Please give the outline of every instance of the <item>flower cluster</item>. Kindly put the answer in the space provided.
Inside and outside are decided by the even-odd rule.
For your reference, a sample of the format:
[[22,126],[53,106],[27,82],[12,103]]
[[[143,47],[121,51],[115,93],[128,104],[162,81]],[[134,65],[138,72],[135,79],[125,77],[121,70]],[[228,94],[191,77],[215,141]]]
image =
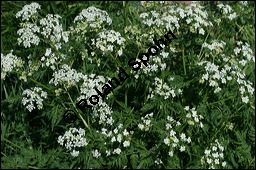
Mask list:
[[53,52],[52,48],[47,48],[45,53],[44,56],[41,57],[41,66],[43,67],[47,66],[45,67],[49,67],[53,70],[55,70],[57,65],[66,58],[66,55],[65,55],[61,53],[57,53]]
[[[36,12],[38,7],[40,10],[40,5],[36,3],[32,3],[32,4],[24,6],[23,10],[18,12],[15,17],[19,17],[23,15],[23,16],[22,20],[26,20],[27,21],[20,24],[22,28],[18,30],[17,34],[21,36],[18,39],[18,44],[24,43],[23,44],[25,48],[31,47],[31,44],[38,45],[39,45],[40,41],[40,39],[38,35],[42,35],[44,37],[44,41],[48,43],[53,43],[53,44],[57,50],[62,48],[61,47],[61,39],[63,39],[63,41],[67,43],[69,38],[69,31],[63,31],[62,25],[60,22],[61,16],[57,14],[55,15],[51,14],[47,14],[47,16],[39,21],[40,26],[37,25],[38,20],[36,16],[36,19],[32,20],[32,24],[29,20],[33,14],[33,17]],[[39,29],[41,28],[42,30]]]
[[[120,33],[113,30],[107,30],[99,33],[99,38],[95,39],[97,40],[92,39],[92,45],[94,45],[103,52],[106,53],[106,52],[110,52],[114,54],[117,52],[118,56],[121,56],[123,53],[124,44],[125,40],[121,35]],[[114,50],[114,47],[120,47],[118,48]]]
[[239,1],[239,3],[243,6],[248,6],[248,1]]
[[[142,68],[136,72],[132,70],[131,69],[131,73],[135,73],[135,78],[138,79],[140,76],[142,74],[150,76],[152,76],[155,74],[153,73],[160,72],[166,70],[168,61],[166,60],[170,59],[170,56],[173,56],[174,53],[178,53],[177,52],[174,48],[170,47],[170,52],[164,52],[164,51],[159,53],[159,55],[153,56],[149,56],[149,61],[147,66],[143,65],[141,66]],[[136,62],[140,61],[138,60],[140,59],[136,59]],[[166,45],[163,45],[163,49],[165,46]]]
[[239,65],[240,63],[243,67],[244,66],[248,63],[246,62],[253,61],[255,64],[255,56],[253,56],[253,52],[248,43],[244,43],[240,41],[239,41],[235,44],[237,44],[237,46],[234,50],[235,55],[239,57],[240,58],[244,57],[243,59],[239,61]]
[[92,6],[85,9],[83,9],[79,15],[75,17],[74,22],[74,23],[79,22],[85,22],[92,28],[102,28],[102,24],[106,24],[111,25],[112,21],[112,20],[109,16],[107,12],[103,10],[101,10]]
[[71,154],[73,157],[77,157],[79,155],[79,151],[74,150],[76,149],[78,147],[83,147],[88,145],[87,141],[85,137],[85,130],[81,128],[77,129],[75,128],[71,128],[67,131],[66,131],[64,135],[58,137],[58,143],[63,146],[64,146],[69,150],[73,150],[71,153]]
[[212,44],[209,44],[206,42],[202,44],[202,48],[207,48],[211,50],[209,51],[211,51],[215,50],[213,51],[217,53],[217,54],[221,52],[226,44],[226,43],[222,41],[218,41],[214,40],[210,43]]
[[98,158],[102,155],[101,154],[98,150],[99,149],[96,149],[92,151],[93,157]]
[[114,120],[112,116],[111,116],[113,112],[111,107],[106,103],[104,102],[100,99],[98,104],[97,105],[93,107],[93,114],[94,120],[95,122],[97,117],[99,118],[99,122],[97,123],[102,124],[106,124],[104,123],[111,125],[114,123]]
[[43,103],[42,105],[43,99],[43,98],[47,99],[47,92],[45,92],[41,89],[43,88],[37,87],[35,87],[30,90],[31,89],[27,89],[21,94],[26,96],[27,97],[23,97],[22,102],[22,103],[25,107],[26,104],[26,107],[30,112],[35,109],[35,107],[33,103],[35,102],[37,106],[37,107],[39,110],[43,108]]
[[164,29],[171,30],[175,29],[179,30],[181,23],[183,19],[185,20],[189,27],[191,32],[196,32],[197,29],[199,33],[200,34],[204,35],[205,31],[204,31],[203,27],[210,26],[208,25],[212,26],[211,22],[207,20],[208,16],[207,12],[202,10],[203,7],[199,5],[194,2],[191,2],[188,6],[184,7],[178,7],[171,5],[166,7],[167,11],[162,13],[162,14],[155,11],[150,11],[150,13],[142,13],[141,12],[140,17],[144,19],[143,23],[149,26],[154,26],[158,28],[160,27],[164,27]]
[[21,17],[22,17],[22,21],[26,21],[20,24],[22,28],[17,31],[17,33],[20,37],[18,39],[18,43],[20,46],[21,42],[23,44],[25,48],[31,47],[31,44],[38,45],[39,45],[40,39],[36,33],[40,33],[40,28],[33,22],[34,23],[29,22],[29,19],[37,13],[37,9],[39,9],[42,7],[37,3],[32,3],[29,5],[25,5],[21,11],[17,12],[16,17],[16,18]]
[[199,81],[202,83],[204,83],[205,80],[208,80],[209,82],[209,86],[214,87],[215,87],[214,93],[217,93],[221,91],[221,88],[219,86],[218,80],[221,80],[220,83],[226,84],[227,80],[229,81],[232,80],[232,76],[227,75],[227,71],[230,71],[231,67],[230,67],[227,65],[226,65],[220,70],[219,71],[219,66],[215,64],[208,61],[203,61],[198,63],[199,66],[205,64],[205,69],[206,73],[202,75],[202,79]]
[[69,32],[64,32],[62,26],[62,25],[60,22],[61,16],[57,15],[59,14],[54,15],[52,14],[48,14],[46,17],[40,20],[40,25],[42,25],[42,29],[41,33],[44,37],[45,39],[49,39],[55,46],[56,50],[61,49],[61,39],[62,37],[65,42],[68,42],[68,36]]
[[[97,90],[96,92],[95,88],[100,89],[102,89],[103,85],[106,84],[107,80],[111,79],[110,78],[106,78],[103,76],[99,76],[101,75],[96,76],[95,74],[90,74],[92,75],[85,75],[82,77],[83,83],[80,87],[80,93],[81,93],[80,97],[77,98],[77,101],[80,101],[82,99],[88,99],[93,95],[97,95]],[[99,124],[103,124],[107,123],[107,124],[111,125],[115,122],[114,121],[111,115],[113,111],[112,110],[108,105],[107,103],[103,102],[103,101],[100,97],[97,105],[95,106],[93,106],[93,111],[92,115],[93,117],[93,121],[94,123],[97,119],[95,118],[99,118]]]
[[27,58],[29,59],[28,64],[28,74],[26,75],[31,76],[32,76],[33,73],[38,71],[39,67],[40,69],[41,62],[36,61],[32,61],[31,58],[32,58],[31,53]]
[[[132,131],[128,131],[128,130],[123,128],[123,124],[120,124],[113,130],[108,131],[106,128],[102,128],[101,130],[101,134],[102,134],[106,137],[111,141],[112,145],[116,143],[119,144],[119,147],[115,148],[112,152],[112,154],[120,154],[122,150],[120,149],[122,145],[124,149],[129,147],[130,146],[131,136],[134,132]],[[106,150],[107,157],[111,155],[111,151],[110,150]]]
[[41,9],[41,6],[37,3],[32,3],[28,5],[26,5],[24,6],[21,11],[17,12],[16,17],[17,18],[22,17],[22,21],[26,20],[27,22],[31,17],[31,16],[35,14],[36,12],[37,14],[37,9]]
[[178,131],[175,131],[175,127],[178,127],[182,124],[178,121],[177,121],[170,116],[167,116],[166,129],[168,131],[168,135],[167,136],[164,140],[164,143],[168,146],[172,145],[171,146],[170,149],[168,153],[171,157],[173,156],[175,148],[179,147],[179,150],[180,152],[184,152],[186,148],[185,143],[191,143],[191,138],[184,133],[180,133],[178,136]]
[[223,15],[224,16],[226,16],[224,17],[229,19],[230,20],[234,20],[232,19],[236,18],[237,14],[236,16],[236,12],[233,12],[232,8],[228,5],[218,4],[217,7],[222,11]]
[[165,26],[167,30],[172,30],[176,27],[178,30],[180,26],[178,22],[179,20],[179,18],[177,16],[168,14],[168,12],[163,13],[162,15],[159,13],[155,11],[150,11],[150,13],[141,13],[139,17],[145,19],[141,22],[144,24],[148,26],[154,26],[158,28],[161,26]]
[[149,129],[153,124],[151,122],[153,117],[153,113],[149,113],[151,114],[148,114],[143,117],[141,117],[141,120],[144,122],[141,124],[142,123],[138,124],[138,126],[141,130],[148,131]]
[[12,54],[13,50],[11,50],[11,52],[9,54],[5,55],[4,56],[1,52],[1,79],[5,79],[6,73],[9,72],[10,72],[15,69],[18,70],[19,70],[19,68],[23,67],[24,62],[18,57],[17,56]]
[[20,37],[18,39],[18,44],[20,45],[22,42],[25,48],[30,48],[31,46],[31,44],[38,45],[39,45],[40,39],[36,34],[36,33],[40,33],[40,29],[36,24],[28,23],[21,23],[21,27],[23,27],[17,31],[17,33]]
[[[246,39],[253,26],[248,21],[251,16],[236,20],[237,15],[245,16],[253,10],[252,4],[248,2],[228,3],[233,5],[225,5],[217,3],[191,2],[179,5],[173,1],[152,1],[145,2],[141,1],[142,7],[133,2],[104,3],[106,2],[84,4],[79,2],[74,6],[70,3],[50,4],[59,7],[65,6],[71,14],[64,17],[57,14],[49,14],[38,10],[42,8],[37,2],[26,5],[15,15],[22,22],[19,26],[17,41],[19,46],[18,51],[5,55],[1,53],[1,79],[5,79],[8,72],[20,74],[19,78],[24,80],[21,85],[29,86],[31,81],[49,90],[48,94],[39,87],[27,87],[22,94],[22,104],[30,113],[36,109],[42,109],[49,97],[54,98],[54,92],[58,97],[47,106],[47,110],[42,113],[52,120],[52,126],[58,126],[63,123],[52,113],[51,108],[56,112],[62,112],[62,101],[79,111],[72,116],[68,109],[64,116],[65,120],[75,118],[79,122],[68,121],[77,126],[85,126],[91,133],[84,129],[77,127],[66,129],[56,140],[68,153],[67,161],[73,161],[73,168],[84,164],[86,168],[182,168],[201,167],[218,168],[227,167],[227,163],[233,163],[232,153],[224,152],[224,146],[240,145],[238,137],[240,129],[245,130],[246,126],[239,126],[244,115],[239,112],[246,112],[249,121],[252,116],[251,112],[254,107],[254,77],[253,73],[255,60],[254,48],[250,48],[249,43],[239,41],[232,45],[233,39]],[[219,139],[226,137],[226,131],[233,132],[238,135],[231,135],[220,143],[213,138],[208,138],[219,129]],[[4,106],[13,98],[10,89],[4,88]],[[220,112],[227,113],[218,118],[227,124],[206,122],[215,117]],[[239,163],[238,168],[242,165],[240,157],[250,150],[235,152]],[[132,74],[136,80],[127,81],[120,92],[121,83],[128,79]],[[12,39],[6,36],[5,40],[9,40],[4,50],[8,49]],[[132,67],[129,76],[123,68]],[[146,53],[142,53],[148,45],[153,44]],[[6,23],[4,36],[10,30]],[[26,56],[24,61],[14,54]],[[128,60],[128,67],[119,67]],[[162,39],[156,39],[169,31]],[[212,30],[213,25],[222,27]],[[119,77],[108,78],[116,73]],[[244,148],[247,143],[242,143],[240,148]],[[237,30],[248,35],[237,34]],[[103,5],[101,9],[89,5],[98,6]],[[114,6],[104,8],[108,3]],[[11,83],[8,78],[5,87]],[[245,141],[251,143],[248,135]],[[229,24],[220,24],[222,20]],[[217,8],[208,9],[209,5]],[[119,75],[115,69],[118,65]],[[244,28],[239,26],[245,22]],[[224,161],[224,153],[228,159]],[[248,128],[248,134],[253,128]],[[84,5],[89,8],[81,9]],[[74,16],[79,8],[78,15]],[[129,56],[134,58],[127,60]],[[226,31],[230,34],[225,36]],[[70,123],[64,126],[69,127]]]
[[[155,85],[155,88],[154,89],[150,87],[149,89],[149,93],[148,98],[152,98],[156,95],[159,95],[164,97],[164,99],[167,99],[171,97],[173,98],[176,97],[177,94],[181,94],[182,92],[182,90],[180,89],[175,89],[175,87],[171,87],[165,82],[161,79],[157,77],[155,77],[155,82],[153,84],[153,88]],[[174,79],[175,78],[171,77],[170,76],[169,81],[173,81]]]
[[[219,84],[225,85],[223,84],[227,84],[228,81],[232,81],[236,80],[236,83],[240,86],[239,90],[241,95],[242,102],[247,103],[249,102],[249,98],[248,95],[252,96],[254,92],[253,83],[247,80],[246,79],[246,75],[243,70],[243,69],[249,61],[255,62],[255,58],[252,54],[252,50],[250,48],[248,44],[242,45],[243,43],[239,41],[240,42],[237,42],[238,47],[234,48],[234,52],[237,57],[238,58],[229,58],[222,54],[220,60],[222,60],[222,63],[226,63],[222,67],[209,61],[203,61],[198,63],[199,66],[204,65],[205,72],[202,76],[200,83],[204,83],[205,81],[209,81],[209,86],[214,87],[215,87],[214,93],[219,93],[222,89]],[[220,46],[215,45],[214,49],[221,46],[222,47],[224,43],[220,44],[218,45]],[[204,45],[208,47],[210,46],[208,45]],[[217,43],[215,42],[215,44],[219,44]]]
[[201,160],[201,164],[205,164],[207,163],[209,168],[212,169],[221,168],[221,166],[224,167],[226,166],[226,161],[224,161],[224,153],[223,155],[224,148],[218,141],[216,138],[215,143],[212,143],[209,149],[206,149],[204,153],[205,154],[202,158]]
[[196,123],[197,125],[198,123],[200,127],[203,128],[203,123],[200,121],[204,118],[203,117],[202,115],[198,115],[196,110],[195,109],[195,108],[190,109],[189,106],[185,106],[184,110],[185,108],[185,111],[189,112],[186,114],[186,116],[188,124],[193,125]]
[[83,98],[85,99],[89,99],[91,95],[97,95],[95,88],[100,89],[102,89],[102,86],[108,82],[106,81],[110,79],[100,75],[91,74],[89,75],[84,75],[82,79],[83,80],[83,84],[80,87],[81,96],[78,99],[78,101]]
[[157,5],[167,4],[165,5],[169,4],[169,1],[140,1],[141,6],[148,8],[152,7],[156,7],[154,6]]
[[83,80],[84,75],[82,73],[78,73],[75,69],[69,68],[71,67],[66,64],[64,64],[61,69],[56,72],[53,73],[53,77],[49,82],[50,84],[54,84],[56,86],[60,84],[65,86],[65,84],[67,88],[72,87],[70,86],[75,86],[82,78]]

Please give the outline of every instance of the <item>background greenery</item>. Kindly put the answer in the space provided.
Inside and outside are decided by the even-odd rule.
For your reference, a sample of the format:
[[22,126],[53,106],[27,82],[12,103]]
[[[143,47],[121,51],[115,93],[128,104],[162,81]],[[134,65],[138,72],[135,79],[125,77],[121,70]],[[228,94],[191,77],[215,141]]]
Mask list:
[[[142,155],[135,154],[131,157],[127,157],[119,162],[113,161],[107,165],[90,158],[89,154],[85,154],[79,158],[72,158],[57,142],[57,137],[65,131],[62,130],[72,126],[61,119],[65,109],[63,104],[58,104],[54,109],[50,109],[51,104],[55,104],[61,101],[58,97],[51,103],[49,102],[48,108],[41,111],[35,110],[29,113],[21,103],[22,97],[22,93],[28,86],[24,82],[19,80],[19,76],[14,73],[1,82],[1,168],[30,168],[34,169],[43,168],[66,168],[70,169],[79,167],[90,168],[121,168],[128,164],[128,168],[160,168],[154,166],[149,162],[153,162],[148,154]],[[186,54],[190,54],[186,60],[186,70],[184,73],[184,63],[181,59],[177,59],[176,64],[171,69],[176,70],[176,73],[180,73],[181,83],[184,82],[186,85],[183,92],[184,95],[182,99],[177,99],[184,105],[190,104],[199,105],[205,114],[205,121],[208,122],[206,129],[203,134],[195,134],[203,137],[203,141],[197,141],[202,146],[193,146],[193,153],[204,153],[199,147],[206,146],[215,137],[219,136],[225,139],[228,144],[225,156],[229,164],[228,168],[238,168],[255,169],[255,115],[254,110],[234,99],[224,100],[215,104],[216,99],[211,96],[207,96],[207,101],[201,102],[201,97],[198,93],[203,87],[194,81],[190,82],[196,75],[193,61],[200,50],[199,46],[203,43],[203,39],[195,36],[193,37],[189,34],[178,38],[177,44],[181,50],[179,55],[182,55],[182,47],[186,49]],[[141,24],[139,14],[143,7],[136,1],[66,1],[37,1],[41,6],[43,16],[49,13],[62,15],[62,24],[66,30],[72,23],[74,18],[84,9],[90,6],[94,6],[107,11],[113,22],[110,28],[120,32],[122,35],[126,35],[123,29],[127,26]],[[128,126],[133,127],[137,122],[128,122],[125,117],[130,115],[131,120],[136,120],[136,114],[140,114],[140,107],[143,112],[159,110],[161,101],[160,99],[146,105],[142,104],[145,99],[145,95],[143,89],[148,86],[149,81],[141,81],[137,80],[132,77],[120,88],[114,93],[114,97],[108,101],[110,104],[120,116],[120,121]],[[234,10],[239,11],[239,16],[235,23],[227,23],[223,22],[218,26],[214,27],[210,34],[210,39],[218,39],[226,42],[227,51],[233,50],[235,41],[239,40],[248,42],[255,55],[255,2],[249,2],[248,7],[244,10],[239,10],[236,5],[238,2],[233,1],[231,2],[224,2],[231,6]],[[26,1],[1,1],[1,53],[7,54],[12,48],[17,56],[26,56],[31,53],[39,57],[44,53],[45,46],[38,46],[24,51],[23,47],[19,46],[17,42],[17,31],[19,28],[19,21],[14,15],[21,10],[23,6],[31,2]],[[181,163],[177,163],[176,167],[181,168],[200,168],[200,155],[191,154],[193,158],[180,154],[180,159],[185,161]],[[207,10],[210,18],[219,14],[216,5],[217,2],[200,2]],[[125,50],[126,57],[122,59],[125,66],[131,54],[134,54],[138,49],[132,47],[132,41],[129,46]],[[43,82],[43,80],[49,78],[46,70],[35,74],[33,78],[39,82]],[[109,65],[101,68],[101,71],[108,70],[105,75],[113,78],[116,68],[110,70],[113,66]],[[248,69],[247,79],[251,81],[255,84],[255,71],[253,67]],[[164,112],[173,109],[182,109],[181,104],[177,104],[171,108],[166,107]],[[145,139],[155,139],[153,131],[151,136],[144,136]],[[227,128],[232,123],[234,127],[232,131]],[[150,43],[145,43],[145,49],[150,46]],[[76,125],[81,125],[81,122],[76,122]],[[33,80],[28,80],[33,84]],[[229,93],[233,93],[231,88]]]

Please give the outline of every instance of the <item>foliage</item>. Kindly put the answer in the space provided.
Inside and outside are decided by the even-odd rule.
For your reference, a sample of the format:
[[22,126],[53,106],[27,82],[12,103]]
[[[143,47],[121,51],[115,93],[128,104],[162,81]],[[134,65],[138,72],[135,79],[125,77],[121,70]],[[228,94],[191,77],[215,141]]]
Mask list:
[[[254,96],[255,74],[255,2],[239,1],[211,1],[183,3],[168,1],[40,1],[33,3],[25,1],[1,1],[1,157],[1,168],[11,169],[18,168],[63,168],[67,169],[88,168],[132,168],[137,169],[144,168],[237,168],[255,169],[255,101]],[[130,76],[104,98],[99,97],[99,103],[82,113],[75,104],[81,99],[88,99],[92,95],[97,93],[94,88],[101,89],[113,77],[119,78],[120,66]],[[178,37],[166,46],[155,56],[150,56],[147,67],[142,64],[138,71],[134,71],[127,63],[132,58],[138,58],[141,53],[145,53],[154,43],[153,39],[161,39],[170,30]],[[72,123],[65,122],[63,116],[67,109],[74,110],[78,119]]]

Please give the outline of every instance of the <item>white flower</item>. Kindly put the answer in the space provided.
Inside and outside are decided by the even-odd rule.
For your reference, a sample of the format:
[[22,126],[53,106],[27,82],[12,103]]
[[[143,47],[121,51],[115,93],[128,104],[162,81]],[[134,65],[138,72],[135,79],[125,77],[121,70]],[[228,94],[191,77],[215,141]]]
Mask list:
[[144,129],[144,125],[143,124],[139,124],[138,126],[142,131]]
[[[58,142],[60,145],[64,145],[68,150],[71,150],[73,148],[87,146],[88,144],[85,137],[85,130],[81,128],[80,129],[72,128],[71,128],[67,131],[66,131],[64,135],[58,137]],[[73,150],[73,154],[78,152],[74,152]]]
[[205,150],[204,154],[205,153],[207,155],[209,155],[211,151],[209,150]]
[[183,132],[180,136],[182,140],[186,141],[186,136]]
[[215,158],[219,157],[219,155],[217,151],[216,153],[212,153],[212,156]]
[[167,116],[167,120],[171,122],[175,120],[170,116]]
[[226,162],[224,162],[226,161],[222,162],[222,166],[225,167],[226,166]]
[[242,102],[247,103],[249,102],[249,100],[248,96],[244,96],[246,97],[242,97]]
[[169,151],[171,152],[168,152],[169,156],[173,157],[171,156],[173,156],[173,151]]
[[240,54],[241,48],[236,47],[234,50],[235,54],[237,55],[239,52]]
[[187,139],[188,144],[189,143],[191,143],[191,138],[189,136]]
[[202,79],[204,80],[208,80],[209,76],[209,74],[207,73],[205,74],[203,74]]
[[120,57],[123,53],[123,50],[121,49],[119,50],[117,51],[119,52],[117,52]]
[[97,158],[101,156],[101,154],[97,149],[93,151],[92,150],[93,157]]
[[19,46],[22,42],[25,48],[31,47],[31,44],[38,45],[39,45],[40,40],[38,36],[35,34],[37,33],[41,32],[40,31],[39,27],[37,25],[28,23],[21,23],[22,28],[17,31],[17,33],[20,37],[17,39],[18,41]]
[[128,141],[124,141],[123,144],[124,147],[126,147],[130,146],[130,142]]
[[106,156],[110,156],[111,154],[111,152],[107,150],[106,151]]
[[73,157],[77,157],[79,155],[79,151],[72,150],[74,151],[70,152],[70,153]]
[[41,34],[47,39],[51,41],[55,46],[57,50],[61,48],[61,44],[60,42],[62,37],[64,41],[67,41],[69,33],[70,32],[63,32],[63,30],[61,22],[60,23],[61,16],[57,14],[53,15],[54,14],[47,14],[46,17],[41,19],[40,21],[40,25],[42,25],[42,30]]
[[221,89],[222,88],[218,87],[214,90],[214,93],[217,93],[221,91]]
[[172,128],[172,125],[168,123],[166,125],[166,130],[168,130]]
[[124,137],[125,136],[128,136],[129,134],[129,132],[125,129],[123,132]]
[[150,125],[151,121],[152,120],[146,120],[144,121],[145,125]]
[[189,110],[189,106],[185,106],[184,110],[185,109],[187,112]]
[[37,107],[39,110],[43,108],[43,98],[47,99],[47,92],[45,92],[41,89],[43,88],[38,87],[34,87],[34,88],[31,89],[33,90],[27,89],[22,93],[22,95],[26,95],[26,97],[23,97],[22,102],[23,105],[27,105],[26,108],[31,112],[34,108],[35,110],[35,107],[33,103],[37,104]]
[[176,126],[180,126],[181,124],[178,120],[176,123]]
[[162,164],[162,160],[159,158],[158,157],[156,161],[155,159],[155,163],[159,165],[160,164]]
[[117,148],[118,149],[114,149],[113,153],[120,154],[121,153],[121,149]]
[[236,18],[236,13],[235,12],[231,14],[227,17],[231,20],[234,20],[232,19]]
[[185,146],[181,146],[179,150],[182,152],[185,151]]
[[239,61],[239,65],[240,64],[243,66],[245,66],[247,62],[246,60],[242,59],[243,60]]
[[5,55],[4,56],[1,52],[1,79],[5,79],[6,74],[7,72],[11,72],[13,70],[17,70],[15,71],[19,70],[19,68],[23,67],[24,62],[18,57],[12,54],[13,51],[11,49],[11,52],[9,54]]
[[118,129],[116,128],[112,131],[116,134],[118,133]]
[[121,133],[120,135],[119,133],[117,136],[117,140],[120,144],[121,143],[122,137]]
[[217,149],[216,145],[215,147],[214,145],[212,148],[213,151],[216,151]]
[[221,151],[224,151],[224,147],[219,145],[220,146],[218,146]]
[[216,81],[210,80],[209,86],[212,86],[213,87],[218,85]]
[[176,132],[172,130],[171,129],[170,134],[171,137],[175,135],[176,133]]
[[179,142],[179,139],[175,137],[173,140],[176,144],[177,143]]
[[210,164],[212,163],[212,159],[207,158],[207,163]]
[[170,143],[170,139],[169,138],[165,138],[164,141],[165,144],[169,146]]
[[205,33],[204,29],[202,28],[200,28],[199,33],[200,34],[204,35]]
[[[96,47],[102,51],[103,52],[109,51],[111,52],[116,51],[120,57],[122,54],[122,50],[124,46],[125,38],[121,37],[121,35],[120,33],[113,30],[105,30],[107,31],[103,31],[98,34],[99,36],[100,37],[96,39]],[[116,43],[118,45],[113,45]]]
[[[145,18],[149,15],[146,13],[141,13],[139,17],[141,18]],[[145,1],[140,1],[143,2]]]
[[216,159],[214,160],[215,164],[219,164],[219,162],[220,164],[219,159]]
[[26,20],[27,22],[31,17],[31,16],[35,14],[36,12],[37,14],[37,9],[41,9],[41,6],[37,3],[33,2],[35,3],[28,4],[30,5],[26,5],[22,8],[23,9],[16,14],[16,18],[22,17],[22,21]]
[[66,84],[68,88],[72,86],[77,85],[75,84],[84,78],[84,77],[82,73],[77,73],[77,71],[76,70],[71,68],[66,64],[64,64],[61,69],[56,72],[53,73],[53,77],[55,77],[51,79],[49,83],[52,84],[54,84],[56,86],[59,84]]
[[111,140],[111,142],[115,142],[116,141],[116,137],[114,135]]
[[107,12],[99,9],[92,6],[86,9],[82,10],[82,11],[79,15],[75,17],[74,22],[79,22],[86,21],[89,25],[90,27],[95,28],[101,28],[103,23],[107,23],[109,26],[112,22],[112,20],[109,16]]

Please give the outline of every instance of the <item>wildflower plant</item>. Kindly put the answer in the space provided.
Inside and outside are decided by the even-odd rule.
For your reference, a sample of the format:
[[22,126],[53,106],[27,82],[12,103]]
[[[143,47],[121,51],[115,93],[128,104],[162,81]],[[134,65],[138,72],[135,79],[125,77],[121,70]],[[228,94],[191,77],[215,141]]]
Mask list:
[[[125,1],[99,1],[73,2],[69,1],[39,2],[23,2],[7,1],[1,3],[1,93],[1,144],[2,168],[63,168],[67,169],[88,168],[125,168],[129,169],[152,168],[162,169],[175,168],[185,169],[196,168],[255,168],[255,47],[254,29],[255,21],[255,3],[246,1],[232,2],[168,1],[139,1],[135,2]],[[158,48],[150,51],[156,55],[142,56],[153,44]],[[165,36],[170,30],[177,38],[167,41]],[[82,108],[80,101],[87,101]],[[68,110],[71,117],[64,117]],[[76,121],[64,121],[75,117]],[[117,78],[125,80],[120,83]]]

